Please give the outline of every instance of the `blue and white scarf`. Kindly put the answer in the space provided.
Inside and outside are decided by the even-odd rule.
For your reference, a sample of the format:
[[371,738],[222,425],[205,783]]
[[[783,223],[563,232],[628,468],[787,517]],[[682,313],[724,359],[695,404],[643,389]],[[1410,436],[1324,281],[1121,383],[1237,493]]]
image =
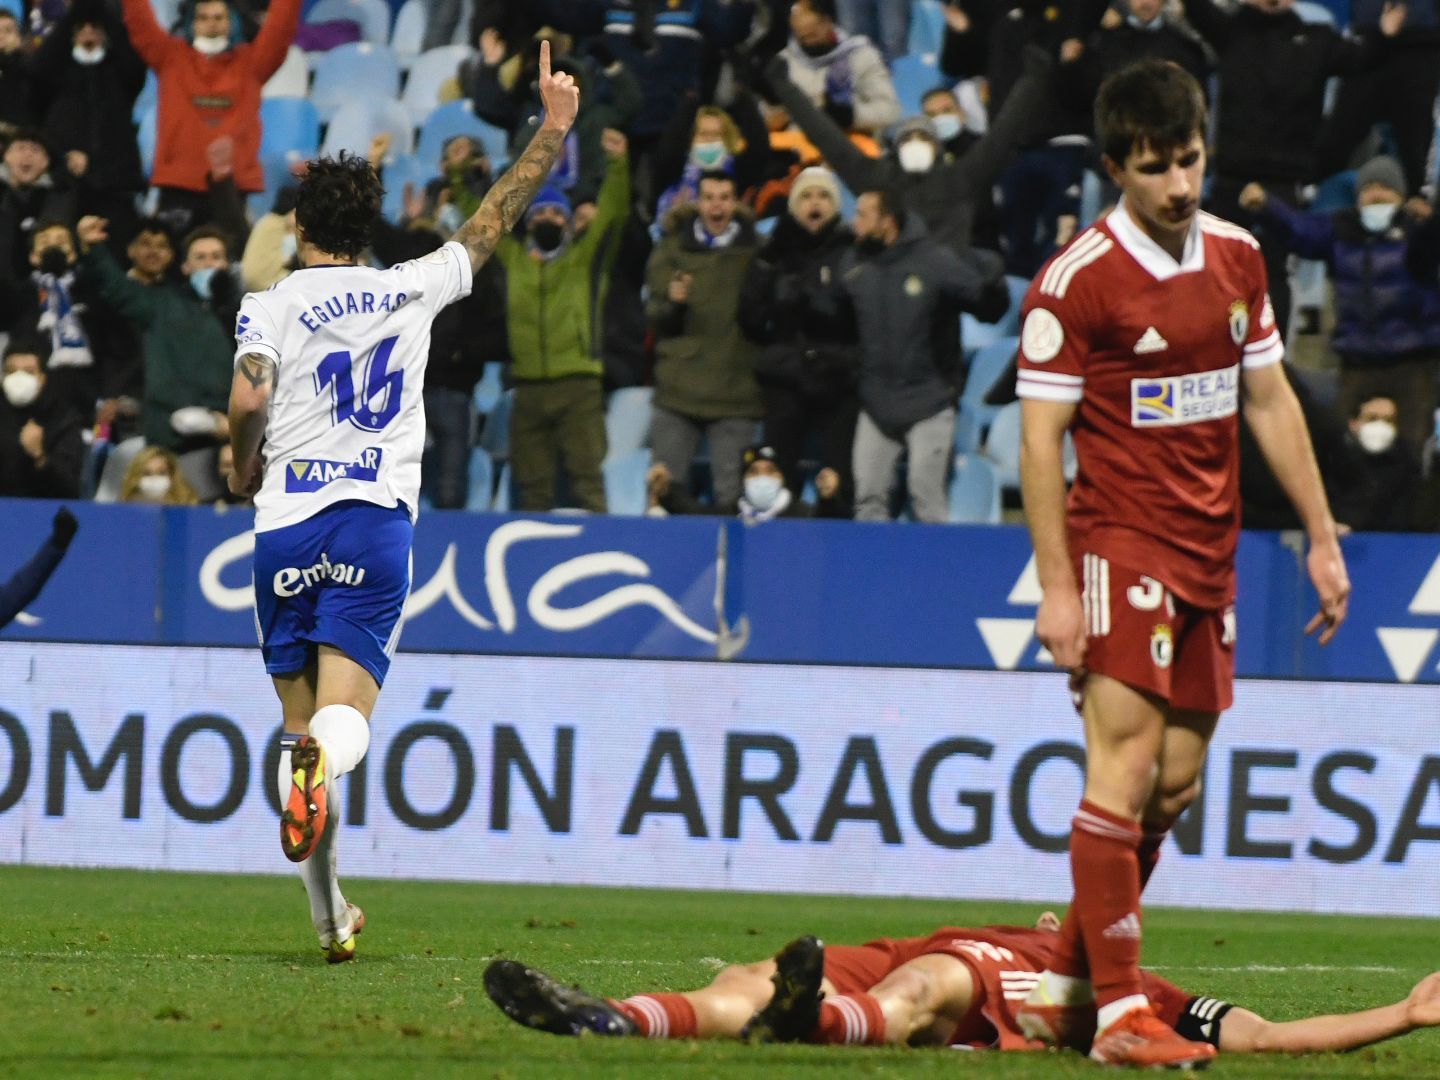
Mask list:
[[68,367],[90,367],[93,363],[93,356],[87,334],[79,317],[85,305],[73,303],[71,295],[75,281],[75,272],[71,270],[59,276],[38,271],[31,274],[38,291],[42,310],[36,329],[50,334],[51,353],[47,364],[47,368]]

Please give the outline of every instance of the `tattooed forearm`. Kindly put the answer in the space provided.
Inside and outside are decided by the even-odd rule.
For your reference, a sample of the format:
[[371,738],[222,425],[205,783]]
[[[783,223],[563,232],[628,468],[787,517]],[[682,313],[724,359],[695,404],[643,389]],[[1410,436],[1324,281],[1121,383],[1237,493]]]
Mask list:
[[272,360],[265,356],[251,353],[243,356],[238,367],[239,373],[245,377],[253,388],[257,389],[273,384],[275,366]]
[[463,244],[471,254],[472,269],[477,269],[491,254],[502,236],[513,228],[549,175],[563,148],[565,133],[542,128],[535,135],[523,153],[489,190],[477,211],[451,238]]

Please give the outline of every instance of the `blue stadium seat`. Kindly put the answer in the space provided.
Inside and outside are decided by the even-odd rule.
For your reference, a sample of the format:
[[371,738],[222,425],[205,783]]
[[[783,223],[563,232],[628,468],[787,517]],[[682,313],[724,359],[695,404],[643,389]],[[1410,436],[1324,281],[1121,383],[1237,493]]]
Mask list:
[[949,486],[949,522],[959,524],[998,524],[1001,520],[1001,507],[1000,488],[993,469],[988,461],[976,454],[961,454],[956,456]]
[[984,323],[968,313],[962,313],[960,321],[960,331],[962,347],[966,356],[970,357],[980,350],[1000,340],[1018,335],[1020,310],[1024,295],[1029,286],[1029,280],[1007,274],[1006,282],[1010,300],[1006,313],[994,323]]
[[469,465],[469,477],[467,497],[465,508],[470,511],[490,511],[494,498],[495,477],[493,462],[488,452],[479,446],[472,449]]
[[17,20],[21,25],[23,35],[25,23],[25,15],[22,0],[0,0],[0,11],[7,11],[14,15]]
[[991,423],[984,443],[983,452],[993,467],[998,487],[1002,489],[1019,489],[1019,465],[1021,438],[1021,404],[1017,401],[1000,408]]
[[932,57],[929,61],[914,54],[908,54],[897,59],[891,70],[891,77],[901,104],[902,118],[917,115],[921,112],[921,101],[925,93],[946,81],[939,71]]
[[474,391],[473,400],[476,411],[481,417],[488,416],[497,404],[503,392],[502,375],[503,364],[499,361],[492,361],[485,364],[481,378],[477,383]]
[[346,102],[364,99],[375,101],[395,99],[399,96],[400,74],[398,61],[388,46],[363,42],[343,45],[321,54],[317,62],[310,98],[323,122],[328,122]]
[[385,0],[319,0],[304,15],[304,22],[313,23],[346,20],[356,23],[360,27],[361,41],[380,44],[388,42],[390,35],[391,10]]
[[631,516],[644,516],[647,506],[646,476],[651,464],[651,452],[647,449],[639,449],[617,456],[607,457],[603,465],[603,472],[608,513],[612,515]]
[[153,171],[157,134],[157,105],[151,104],[137,119],[137,140],[143,173],[148,177]]
[[264,178],[264,190],[247,196],[247,206],[252,220],[256,219],[272,210],[276,196],[281,187],[298,182],[293,177],[291,166],[294,161],[304,160],[305,156],[291,150],[288,154],[268,156],[262,154],[260,161]]
[[488,413],[478,444],[488,451],[494,459],[508,461],[509,449],[510,419],[513,408],[514,390],[501,392],[494,407]]
[[956,451],[964,455],[978,450],[985,428],[994,421],[998,407],[985,404],[983,399],[1013,358],[1018,346],[1018,338],[1013,336],[994,341],[977,352],[971,360],[964,389],[960,399],[956,428]]
[[403,215],[404,205],[405,185],[410,182],[418,191],[434,177],[437,171],[432,167],[428,167],[413,155],[405,154],[384,162],[382,178],[386,191],[382,204],[382,213],[387,220],[397,224]]
[[915,0],[912,6],[910,32],[908,43],[908,53],[934,57],[938,55],[942,47],[945,24],[942,6],[939,0]]
[[511,465],[507,462],[500,468],[495,493],[491,509],[496,512],[506,513],[510,511],[512,503],[511,493],[512,481]]
[[155,73],[152,69],[147,71],[146,78],[140,93],[136,99],[132,112],[132,119],[138,124],[145,110],[157,108],[158,102],[158,82]]
[[472,103],[466,99],[447,103],[434,110],[422,124],[416,153],[423,161],[439,163],[445,142],[455,135],[466,134],[478,139],[485,147],[498,174],[499,167],[508,160],[505,133],[475,117]]
[[605,420],[608,448],[607,458],[617,458],[641,449],[648,445],[651,419],[653,408],[653,387],[625,387],[614,391],[608,400]]
[[277,97],[307,97],[309,90],[309,80],[310,70],[305,52],[298,46],[291,44],[287,51],[286,58],[262,88],[262,98]]
[[457,77],[460,64],[473,52],[465,45],[448,45],[435,48],[421,54],[412,60],[404,93],[401,100],[410,112],[415,125],[420,126],[440,104],[440,91],[447,80]]
[[360,101],[346,103],[336,112],[327,129],[321,153],[334,157],[342,150],[347,150],[356,155],[363,156],[367,154],[371,138],[381,132],[389,133],[392,139],[391,148],[393,154],[400,156],[408,155],[413,147],[413,129],[409,122],[409,115],[397,101]]
[[304,97],[262,97],[260,112],[262,126],[261,157],[282,157],[292,150],[307,158],[314,155],[320,144],[320,120],[315,106]]
[[[391,47],[395,52],[403,68],[408,70],[417,56],[421,53],[428,22],[428,6],[425,0],[406,0],[397,13],[390,40]],[[462,22],[469,21],[462,18]]]
[[1293,6],[1294,13],[1304,22],[1310,24],[1328,26],[1332,28],[1336,27],[1336,17],[1334,12],[1328,7],[1321,3],[1313,2],[1313,0],[1296,0]]

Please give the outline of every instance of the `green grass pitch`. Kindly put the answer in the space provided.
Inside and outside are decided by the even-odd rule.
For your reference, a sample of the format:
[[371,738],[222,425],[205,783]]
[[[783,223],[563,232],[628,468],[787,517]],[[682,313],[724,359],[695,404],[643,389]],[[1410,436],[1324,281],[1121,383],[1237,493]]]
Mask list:
[[[374,881],[347,881],[347,893],[370,917],[357,962],[330,968],[317,950],[301,885],[294,877],[242,877],[4,867],[0,880],[0,1075],[395,1077],[454,1075],[520,1078],[810,1076],[1105,1076],[1077,1055],[963,1054],[951,1051],[559,1039],[521,1029],[504,1018],[484,996],[480,975],[491,956],[512,955],[606,995],[691,988],[707,982],[720,962],[758,960],[798,933],[813,932],[834,943],[925,932],[938,925],[1032,920],[1039,906],[875,899]],[[1147,919],[1146,960],[1192,991],[1224,997],[1276,1018],[1361,1008],[1397,999],[1440,960],[1433,923],[1414,920],[1216,913],[1153,911]],[[1220,1060],[1211,1076],[1440,1077],[1440,1032],[1427,1031],[1348,1056]]]

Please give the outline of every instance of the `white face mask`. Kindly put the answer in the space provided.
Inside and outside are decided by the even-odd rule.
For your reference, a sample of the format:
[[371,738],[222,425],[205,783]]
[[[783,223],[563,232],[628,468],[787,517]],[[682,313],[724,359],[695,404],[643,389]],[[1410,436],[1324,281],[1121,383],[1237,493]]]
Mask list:
[[912,138],[900,146],[897,151],[897,158],[902,169],[908,173],[916,174],[928,172],[933,165],[936,157],[935,147],[928,139]]
[[169,493],[171,486],[171,478],[166,475],[143,475],[138,482],[138,489],[141,495],[151,501],[159,501],[164,499]]
[[943,113],[930,117],[935,127],[938,137],[942,143],[948,142],[958,136],[962,129],[962,118],[956,113]]
[[72,58],[78,63],[85,66],[90,66],[100,62],[106,54],[104,46],[85,47],[75,46],[72,50]]
[[1388,420],[1374,419],[1361,424],[1357,430],[1357,439],[1363,449],[1369,454],[1382,454],[1391,448],[1395,441],[1397,433],[1396,426]]
[[777,476],[762,475],[744,479],[744,490],[746,501],[758,511],[766,511],[773,507],[783,487],[782,480]]
[[292,232],[287,232],[282,235],[280,242],[280,247],[283,258],[287,262],[295,257],[297,250],[297,240],[296,235]]
[[30,405],[38,395],[40,387],[40,379],[31,372],[18,370],[5,375],[0,385],[6,398],[13,407],[24,408]]
[[1393,222],[1399,208],[1399,204],[1389,203],[1375,203],[1359,207],[1359,213],[1362,225],[1368,232],[1379,233],[1388,230]]
[[196,50],[207,56],[214,56],[220,54],[230,46],[228,37],[220,36],[208,37],[196,36],[193,40],[193,45]]

